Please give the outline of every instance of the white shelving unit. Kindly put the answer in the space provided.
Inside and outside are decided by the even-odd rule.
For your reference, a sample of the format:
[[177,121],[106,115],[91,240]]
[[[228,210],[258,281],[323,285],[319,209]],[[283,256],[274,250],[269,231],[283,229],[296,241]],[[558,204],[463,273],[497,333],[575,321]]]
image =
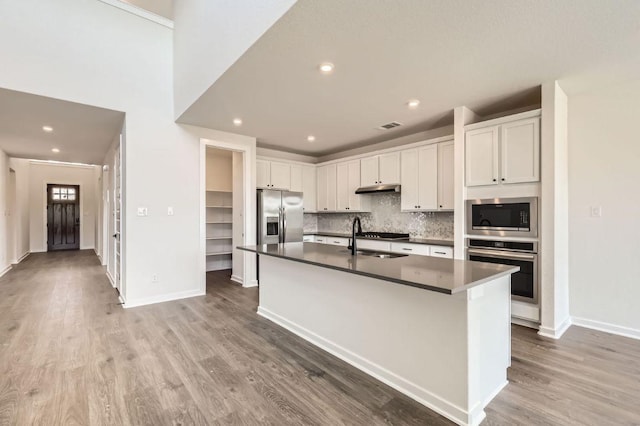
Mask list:
[[232,268],[232,243],[233,239],[232,228],[233,219],[232,198],[232,191],[206,190],[206,261],[207,271],[212,271]]

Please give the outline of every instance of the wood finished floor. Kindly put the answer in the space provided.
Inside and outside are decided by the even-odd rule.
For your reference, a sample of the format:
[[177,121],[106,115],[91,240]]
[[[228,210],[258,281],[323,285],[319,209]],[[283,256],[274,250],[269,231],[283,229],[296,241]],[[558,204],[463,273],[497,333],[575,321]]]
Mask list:
[[[258,289],[244,289],[230,282],[226,273],[209,273],[207,280],[207,296],[125,310],[120,307],[115,293],[92,251],[33,254],[0,280],[0,425],[119,425],[124,424],[163,425],[179,424],[280,425],[443,425],[452,423],[383,384],[256,315]],[[510,384],[487,408],[486,425],[589,425],[640,424],[640,342],[584,329],[572,327],[559,342],[539,337],[533,330],[513,326],[513,364],[509,371]]]

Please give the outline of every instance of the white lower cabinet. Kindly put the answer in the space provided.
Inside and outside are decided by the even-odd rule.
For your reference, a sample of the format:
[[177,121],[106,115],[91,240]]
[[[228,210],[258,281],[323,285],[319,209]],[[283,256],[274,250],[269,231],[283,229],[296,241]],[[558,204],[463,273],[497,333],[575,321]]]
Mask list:
[[303,238],[303,242],[316,242],[316,239],[314,235],[304,235]]
[[326,237],[326,244],[332,245],[343,246],[348,246],[349,242],[349,238],[335,237]]
[[391,245],[391,251],[395,253],[412,254],[417,255],[439,257],[453,259],[453,248],[446,246],[435,246],[423,244],[393,242]]

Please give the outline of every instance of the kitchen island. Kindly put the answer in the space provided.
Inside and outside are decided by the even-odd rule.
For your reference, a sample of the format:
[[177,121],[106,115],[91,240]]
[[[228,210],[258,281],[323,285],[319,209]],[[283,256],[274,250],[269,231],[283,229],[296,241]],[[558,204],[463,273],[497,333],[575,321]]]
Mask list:
[[257,253],[260,257],[260,294],[258,313],[378,379],[459,424],[477,425],[485,418],[484,407],[507,384],[506,371],[510,363],[510,276],[518,267],[421,256],[407,255],[391,258],[381,258],[364,253],[353,256],[343,247],[309,243],[287,243],[238,248]]

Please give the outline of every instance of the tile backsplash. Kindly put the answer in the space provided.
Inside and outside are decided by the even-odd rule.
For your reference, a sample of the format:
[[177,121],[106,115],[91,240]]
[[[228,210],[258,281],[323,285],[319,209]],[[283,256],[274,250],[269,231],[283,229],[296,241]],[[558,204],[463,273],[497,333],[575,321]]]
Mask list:
[[371,213],[330,213],[304,214],[304,232],[332,232],[347,233],[351,232],[351,225],[354,217],[358,215],[361,219],[363,231],[390,232],[398,232],[407,233],[416,238],[453,239],[454,229],[454,212],[400,212],[400,194],[391,193],[371,195]]

